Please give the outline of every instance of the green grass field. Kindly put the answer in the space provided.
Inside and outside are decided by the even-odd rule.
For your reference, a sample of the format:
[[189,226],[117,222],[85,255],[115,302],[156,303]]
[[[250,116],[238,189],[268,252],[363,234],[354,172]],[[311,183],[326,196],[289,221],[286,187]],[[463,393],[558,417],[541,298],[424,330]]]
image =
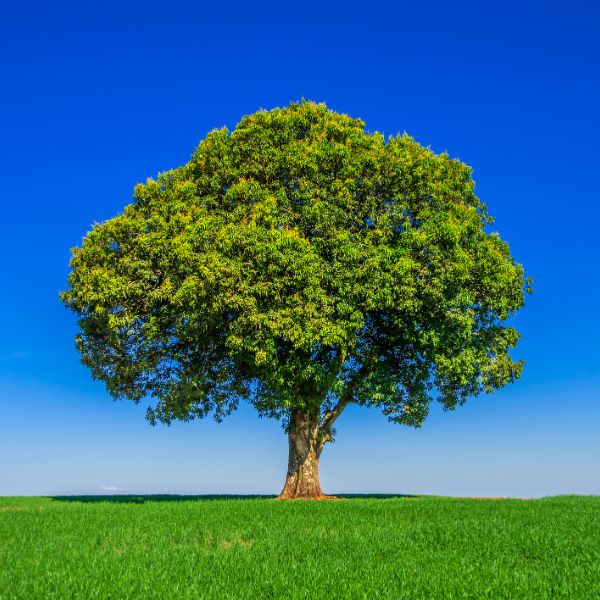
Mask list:
[[96,497],[92,498],[0,498],[0,599],[83,598],[402,598],[517,598],[600,598],[600,497],[559,497],[536,500],[459,499],[436,497],[362,497],[332,501],[300,501],[282,502],[267,498]]

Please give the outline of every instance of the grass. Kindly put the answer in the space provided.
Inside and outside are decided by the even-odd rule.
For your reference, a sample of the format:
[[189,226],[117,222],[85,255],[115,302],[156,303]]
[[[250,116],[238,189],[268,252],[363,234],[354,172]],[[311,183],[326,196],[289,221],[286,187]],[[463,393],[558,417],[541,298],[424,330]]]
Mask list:
[[412,599],[488,598],[493,599],[600,598],[600,497],[558,497],[535,500],[458,499],[437,497],[359,497],[332,502],[278,501],[270,498],[144,497],[72,497],[68,498],[0,498],[0,599],[81,598],[375,598]]

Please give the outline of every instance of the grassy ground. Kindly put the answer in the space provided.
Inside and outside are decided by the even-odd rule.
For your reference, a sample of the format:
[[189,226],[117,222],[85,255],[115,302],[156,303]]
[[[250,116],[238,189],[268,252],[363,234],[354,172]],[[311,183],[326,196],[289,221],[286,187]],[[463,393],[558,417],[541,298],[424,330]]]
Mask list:
[[81,598],[405,598],[413,600],[420,598],[517,598],[600,598],[600,497],[560,497],[537,500],[486,500],[431,497],[369,497],[320,502],[281,502],[267,498],[96,497],[92,498],[0,498],[0,599]]

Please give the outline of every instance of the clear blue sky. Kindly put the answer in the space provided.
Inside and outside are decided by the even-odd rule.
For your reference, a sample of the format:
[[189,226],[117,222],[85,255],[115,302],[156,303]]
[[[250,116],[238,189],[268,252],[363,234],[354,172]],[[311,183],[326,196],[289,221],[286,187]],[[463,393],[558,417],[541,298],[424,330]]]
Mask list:
[[83,9],[83,3],[4,8],[0,24],[1,187],[0,494],[127,493],[277,493],[283,482],[287,457],[286,439],[277,422],[261,420],[246,406],[220,425],[207,421],[152,428],[144,419],[146,405],[112,401],[100,383],[93,382],[74,349],[75,317],[59,303],[58,291],[65,288],[70,247],[78,245],[92,223],[113,217],[130,201],[134,184],[185,162],[200,139],[214,126],[234,126],[242,115],[306,97],[365,120],[370,130],[407,132],[436,151],[447,151],[473,167],[478,193],[496,219],[495,227],[534,280],[535,293],[515,322],[524,335],[515,355],[527,362],[522,379],[494,396],[478,397],[450,414],[435,408],[420,431],[389,424],[380,413],[352,407],[339,419],[338,440],[322,454],[322,484],[327,492],[379,492],[534,496],[563,493],[600,493],[600,246],[598,242],[600,139],[600,15],[593,3],[382,3],[338,4],[298,2],[238,6],[224,1],[209,10],[198,4],[120,2]]

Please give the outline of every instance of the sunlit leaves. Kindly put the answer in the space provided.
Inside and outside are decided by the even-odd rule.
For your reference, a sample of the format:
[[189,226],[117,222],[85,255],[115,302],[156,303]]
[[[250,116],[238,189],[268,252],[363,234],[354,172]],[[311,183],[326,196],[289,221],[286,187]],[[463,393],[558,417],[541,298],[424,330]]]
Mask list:
[[392,420],[418,426],[426,416],[430,401],[436,397],[449,409],[463,402],[468,396],[496,389],[519,376],[522,363],[513,361],[508,353],[518,340],[517,332],[501,324],[523,305],[524,273],[498,235],[485,231],[491,219],[475,194],[470,168],[444,154],[436,155],[406,135],[388,138],[366,132],[362,121],[327,110],[325,106],[306,102],[245,117],[233,131],[214,130],[201,142],[188,163],[135,187],[134,202],[119,216],[96,226],[73,253],[68,290],[61,297],[79,316],[78,346],[83,360],[116,398],[155,397],[150,420],[192,419],[211,413],[221,419],[243,398],[252,401],[262,415],[279,416],[288,408],[321,409],[339,400],[380,407]]

